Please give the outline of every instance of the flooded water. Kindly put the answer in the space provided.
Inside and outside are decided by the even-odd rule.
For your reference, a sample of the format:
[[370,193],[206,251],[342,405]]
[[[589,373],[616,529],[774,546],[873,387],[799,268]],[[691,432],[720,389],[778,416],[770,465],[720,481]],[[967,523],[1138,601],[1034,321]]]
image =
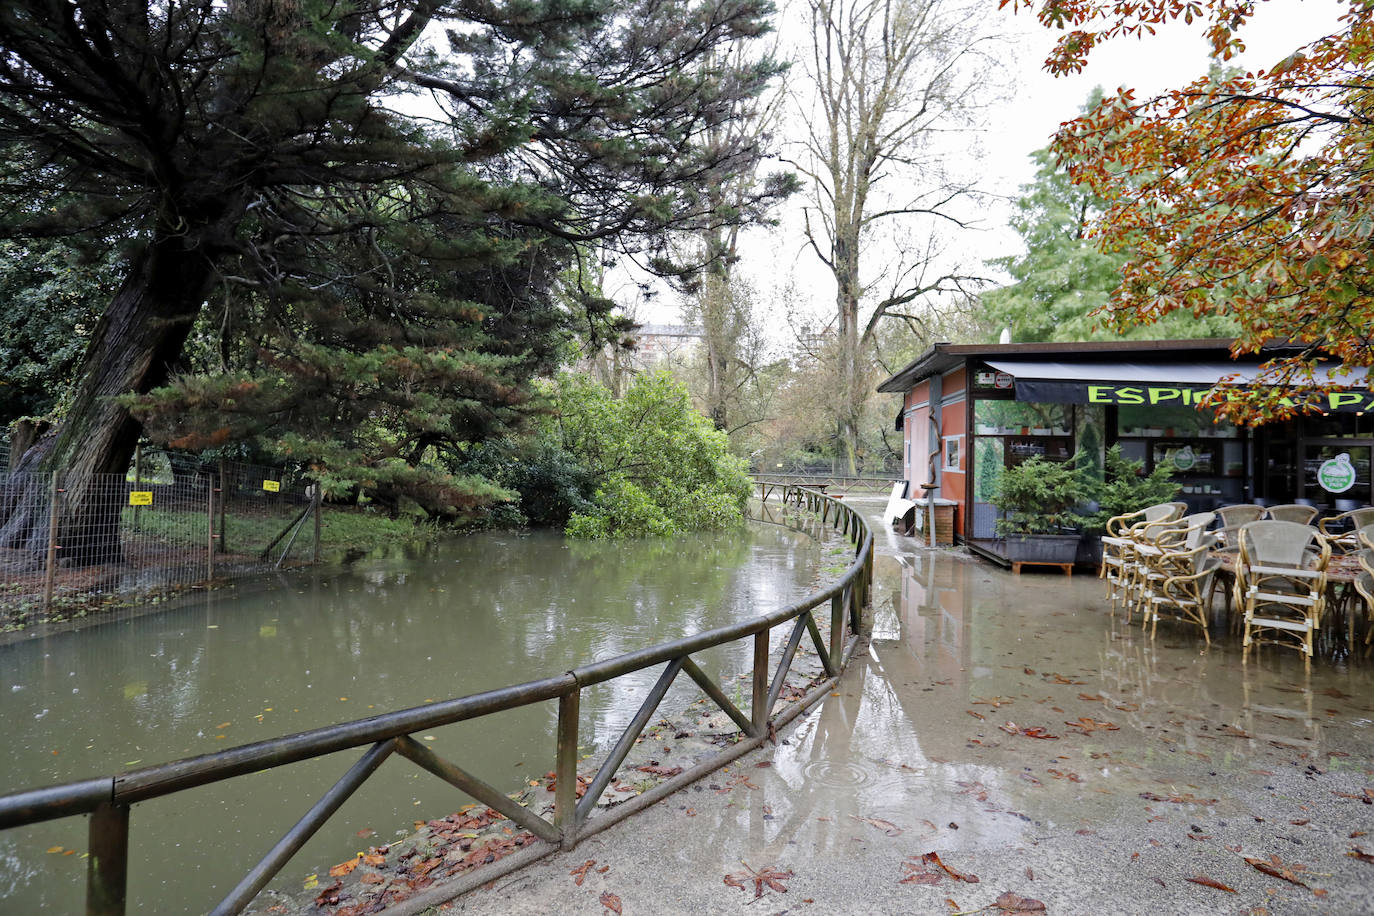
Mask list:
[[[284,577],[270,590],[213,593],[175,610],[0,647],[0,719],[6,736],[0,786],[5,791],[117,772],[566,671],[573,666],[746,618],[789,603],[812,591],[826,561],[817,542],[805,534],[755,522],[739,533],[613,544],[571,543],[549,533],[485,534],[448,541],[420,558],[366,561],[341,574]],[[211,907],[360,755],[352,751],[139,804],[131,819],[130,912],[202,912]],[[465,802],[454,790],[400,758],[392,758],[299,855],[278,885],[297,892],[311,872],[409,829],[411,820],[442,816]],[[0,912],[77,912],[83,907],[85,819],[72,819],[0,833]],[[459,724],[427,736],[437,751],[509,792],[553,767],[556,702],[503,714],[493,722]],[[653,671],[583,691],[581,733],[587,754],[615,740],[657,675]],[[707,672],[746,670],[749,647],[696,656]],[[695,694],[680,684],[665,703],[670,708]]]
[[[1020,576],[953,550],[931,551],[882,529],[878,504],[865,504],[878,540],[871,645],[853,659],[838,688],[779,741],[741,760],[735,773],[701,783],[623,826],[454,906],[466,914],[599,913],[598,893],[617,894],[626,913],[855,912],[892,914],[984,911],[1003,891],[1036,898],[1053,914],[1223,913],[1374,913],[1374,866],[1362,858],[1374,845],[1374,666],[1362,641],[1350,658],[1318,657],[1308,670],[1296,651],[1265,646],[1243,665],[1239,637],[1217,621],[1210,648],[1197,628],[1161,621],[1156,638],[1110,614],[1101,583],[1089,575],[1028,571]],[[577,893],[569,889],[568,864],[591,859],[608,872]],[[764,885],[755,901],[751,869],[786,872],[786,897]],[[962,882],[920,858],[928,851],[980,883]],[[1292,876],[1298,883],[1263,872],[1245,857]],[[721,879],[733,873],[745,892]]]

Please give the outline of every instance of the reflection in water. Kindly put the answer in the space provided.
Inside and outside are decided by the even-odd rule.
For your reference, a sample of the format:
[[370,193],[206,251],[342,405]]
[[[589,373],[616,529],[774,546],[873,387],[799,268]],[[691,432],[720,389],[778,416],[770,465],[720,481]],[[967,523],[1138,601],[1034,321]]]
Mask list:
[[[895,889],[900,857],[932,849],[971,857],[991,849],[1024,851],[1052,839],[1128,831],[1123,859],[1148,843],[1133,831],[1148,823],[1169,840],[1175,856],[1185,833],[1212,844],[1241,843],[1258,852],[1273,822],[1295,836],[1280,852],[1317,860],[1342,875],[1360,865],[1345,855],[1352,829],[1369,829],[1368,808],[1359,803],[1374,754],[1374,673],[1367,659],[1321,659],[1308,673],[1298,652],[1265,651],[1243,666],[1238,638],[1218,637],[1208,649],[1195,627],[1161,628],[1156,639],[1111,617],[1096,578],[1029,573],[1020,577],[952,551],[929,551],[883,530],[876,504],[866,507],[879,542],[872,642],[868,654],[856,656],[837,693],[799,723],[775,752],[757,791],[733,793],[731,805],[699,811],[692,832],[712,839],[676,850],[677,868],[703,874],[747,862],[818,865],[840,856],[851,862],[872,844],[888,872],[853,868],[854,875],[888,874]],[[1358,889],[1359,871],[1323,882],[1323,886]],[[1299,799],[1321,805],[1320,817],[1299,806]]]
[[[810,591],[820,571],[814,539],[778,526],[753,525],[738,533],[609,544],[572,543],[548,533],[492,533],[450,540],[423,557],[371,561],[334,575],[292,575],[258,594],[219,592],[176,610],[0,648],[0,717],[7,735],[2,790],[113,773],[566,671],[571,667],[735,621],[790,603]],[[131,911],[198,912],[210,907],[359,755],[349,752],[138,805],[132,811]],[[416,817],[442,817],[467,799],[399,758],[392,759],[298,857],[279,885],[297,891],[308,869],[341,860],[371,843],[384,843]],[[0,833],[0,911],[71,912],[81,908],[85,822],[70,820]],[[493,722],[458,724],[425,736],[436,750],[509,791],[552,768],[556,702],[506,713]],[[581,737],[587,754],[617,738],[659,673],[656,668],[583,691]],[[745,671],[751,649],[744,643],[693,657],[710,674]],[[684,682],[664,702],[668,710],[696,696]],[[376,831],[366,842],[353,834]]]

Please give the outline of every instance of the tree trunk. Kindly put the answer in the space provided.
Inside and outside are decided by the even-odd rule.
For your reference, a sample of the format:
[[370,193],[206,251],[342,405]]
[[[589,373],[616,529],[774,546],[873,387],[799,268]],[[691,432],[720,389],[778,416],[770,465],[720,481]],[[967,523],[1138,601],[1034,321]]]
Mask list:
[[858,237],[850,239],[847,225],[837,233],[834,249],[834,262],[837,268],[837,312],[839,331],[841,402],[839,410],[840,456],[842,460],[841,471],[844,476],[857,476],[857,455],[859,444],[859,424],[862,402],[866,393],[860,390],[860,339],[858,330],[859,301],[861,292],[858,280]]
[[58,540],[63,564],[82,566],[119,560],[118,526],[128,487],[123,482],[142,427],[115,398],[126,393],[145,393],[166,382],[200,309],[213,272],[198,235],[188,234],[154,240],[138,255],[91,338],[76,381],[75,395],[63,421],[25,451],[6,486],[0,501],[0,549],[46,550],[48,499],[35,498],[26,491],[42,486],[47,472],[60,472],[64,490]]

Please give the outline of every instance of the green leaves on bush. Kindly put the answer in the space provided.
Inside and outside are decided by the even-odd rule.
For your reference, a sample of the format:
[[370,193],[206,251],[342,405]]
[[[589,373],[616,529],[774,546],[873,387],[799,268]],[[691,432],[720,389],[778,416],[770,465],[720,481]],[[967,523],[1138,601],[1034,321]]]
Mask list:
[[996,522],[999,535],[1019,534],[1058,533],[1063,529],[1077,527],[1084,519],[1076,509],[1093,498],[1093,484],[1084,470],[1075,461],[1055,462],[1035,456],[1003,472],[997,489],[990,501],[1005,515]]
[[1150,475],[1143,475],[1143,462],[1126,458],[1122,454],[1119,445],[1115,445],[1106,451],[1104,468],[1105,480],[1098,484],[1096,499],[1100,510],[1088,518],[1085,523],[1092,530],[1104,530],[1108,519],[1172,500],[1179,494],[1180,485],[1171,477],[1172,467],[1161,461]]
[[686,388],[665,371],[635,376],[622,399],[615,399],[607,389],[585,378],[563,375],[554,394],[557,418],[554,424],[562,448],[580,462],[595,483],[590,507],[571,513],[566,530],[571,537],[608,538],[669,535],[677,531],[719,529],[740,523],[751,486],[745,462],[729,454],[727,437],[693,408]]
[[[997,489],[989,501],[1005,515],[996,522],[998,535],[1050,533],[1076,528],[1098,531],[1104,528],[1107,519],[1174,499],[1180,487],[1171,477],[1171,467],[1162,463],[1149,475],[1143,475],[1143,462],[1125,458],[1116,444],[1105,452],[1104,479],[1098,479],[1090,464],[1076,458],[1063,462],[1054,462],[1035,456],[1018,466],[1002,472]],[[1095,502],[1097,511],[1089,511]]]

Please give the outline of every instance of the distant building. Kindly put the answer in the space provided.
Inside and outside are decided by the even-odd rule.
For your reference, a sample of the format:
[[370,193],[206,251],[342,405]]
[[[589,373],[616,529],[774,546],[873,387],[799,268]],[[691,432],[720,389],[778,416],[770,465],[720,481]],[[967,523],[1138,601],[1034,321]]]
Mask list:
[[628,359],[634,367],[644,369],[658,368],[668,362],[681,362],[691,357],[704,339],[704,330],[697,326],[677,324],[644,324],[631,335],[637,344]]

